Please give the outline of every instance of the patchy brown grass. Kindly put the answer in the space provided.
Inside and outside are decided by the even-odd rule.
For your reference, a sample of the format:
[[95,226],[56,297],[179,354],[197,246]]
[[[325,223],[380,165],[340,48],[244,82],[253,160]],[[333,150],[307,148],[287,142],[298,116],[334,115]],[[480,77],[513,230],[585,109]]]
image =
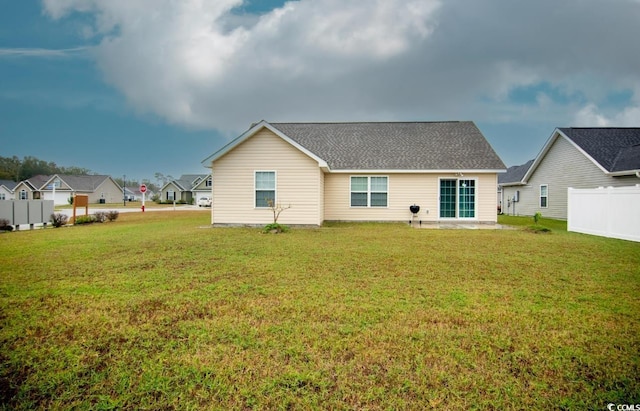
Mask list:
[[419,230],[396,224],[336,224],[317,229],[301,229],[277,236],[261,234],[258,228],[208,229],[209,211],[123,214],[115,223],[0,234],[0,409],[123,408],[146,409],[387,409],[526,408],[603,409],[607,403],[640,403],[640,244],[552,230],[550,235],[536,235],[520,230]]

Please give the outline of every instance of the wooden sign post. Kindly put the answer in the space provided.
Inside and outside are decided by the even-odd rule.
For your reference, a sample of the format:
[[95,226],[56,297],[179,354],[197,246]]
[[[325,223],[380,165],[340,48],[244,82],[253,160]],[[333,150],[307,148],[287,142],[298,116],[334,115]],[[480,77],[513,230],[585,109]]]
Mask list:
[[76,211],[77,207],[85,207],[85,215],[87,215],[88,217],[89,211],[89,204],[88,195],[76,194],[75,193],[73,200],[73,211],[72,224],[75,224],[76,216]]

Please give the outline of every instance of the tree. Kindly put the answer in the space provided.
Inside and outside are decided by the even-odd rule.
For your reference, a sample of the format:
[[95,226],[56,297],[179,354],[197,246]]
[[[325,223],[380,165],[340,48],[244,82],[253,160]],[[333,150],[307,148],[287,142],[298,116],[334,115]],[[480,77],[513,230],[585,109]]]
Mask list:
[[170,175],[165,175],[159,172],[156,172],[154,175],[155,178],[158,182],[158,186],[162,187],[163,186],[168,182],[175,179]]
[[0,157],[0,179],[16,181],[20,181],[20,176],[21,160],[16,156],[11,157]]
[[16,156],[11,157],[0,157],[0,179],[6,179],[16,181],[26,180],[36,175],[69,174],[72,175],[84,175],[91,174],[90,170],[76,166],[66,167],[57,166],[55,162],[49,162],[30,156],[26,156],[21,160]]

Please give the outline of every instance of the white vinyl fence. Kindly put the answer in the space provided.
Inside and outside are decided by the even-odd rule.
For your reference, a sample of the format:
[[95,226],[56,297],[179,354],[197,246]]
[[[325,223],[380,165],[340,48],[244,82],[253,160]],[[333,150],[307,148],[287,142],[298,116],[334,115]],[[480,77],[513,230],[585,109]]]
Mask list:
[[567,225],[569,231],[634,241],[640,242],[640,185],[628,187],[612,187],[592,189],[568,189],[568,214]]

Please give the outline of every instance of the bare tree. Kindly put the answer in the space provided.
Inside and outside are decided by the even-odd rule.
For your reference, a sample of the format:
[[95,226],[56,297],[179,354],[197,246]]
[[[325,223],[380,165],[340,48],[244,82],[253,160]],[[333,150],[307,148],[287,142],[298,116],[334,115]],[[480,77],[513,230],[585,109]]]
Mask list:
[[273,214],[273,225],[277,224],[277,221],[281,213],[286,210],[291,208],[291,205],[285,206],[279,203],[275,203],[275,201],[271,199],[266,199],[267,204],[270,209],[272,210]]

